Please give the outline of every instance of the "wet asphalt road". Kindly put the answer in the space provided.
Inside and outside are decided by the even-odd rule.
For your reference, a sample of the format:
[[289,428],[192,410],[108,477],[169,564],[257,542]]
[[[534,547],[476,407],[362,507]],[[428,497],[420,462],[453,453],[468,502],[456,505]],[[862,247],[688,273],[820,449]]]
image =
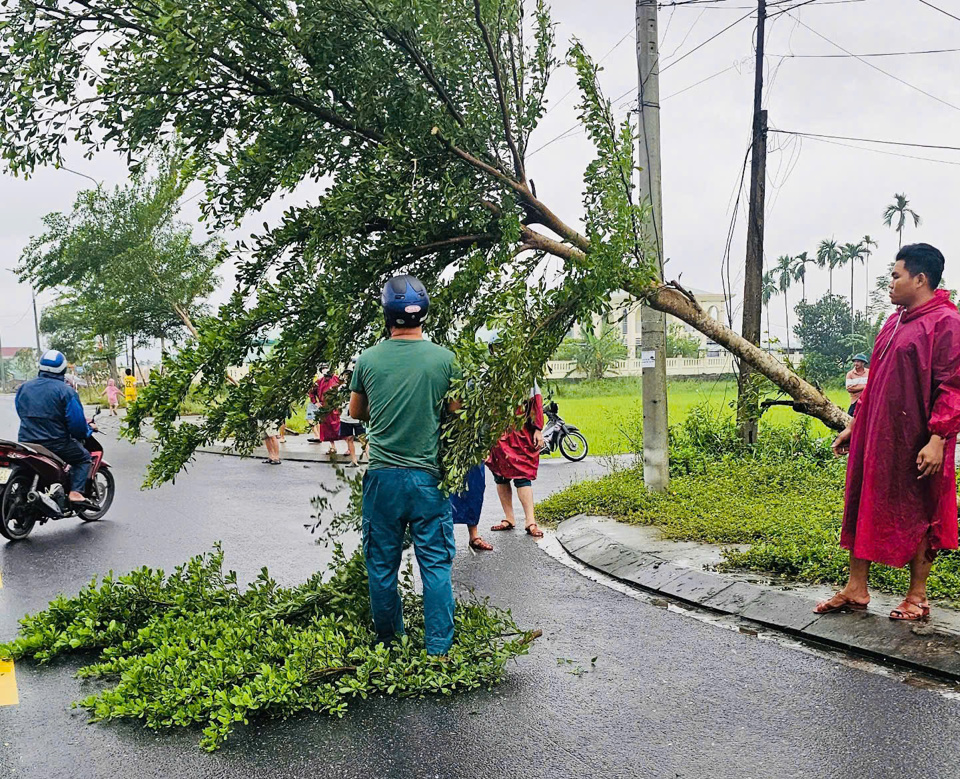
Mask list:
[[[521,779],[528,777],[757,777],[956,777],[960,772],[960,705],[940,695],[774,643],[727,631],[631,598],[586,579],[544,554],[523,534],[487,534],[497,547],[493,553],[476,554],[467,549],[465,529],[457,528],[456,584],[511,608],[520,625],[543,628],[544,635],[497,689],[449,698],[401,701],[383,698],[356,703],[342,720],[306,714],[283,721],[264,720],[238,732],[217,755],[200,753],[195,732],[153,733],[133,723],[91,725],[68,704],[83,695],[86,686],[72,677],[75,659],[40,670],[24,662],[17,665],[20,705],[0,709],[0,777],[103,779],[110,777],[338,778]],[[87,526],[72,520],[40,527],[28,541],[0,547],[0,637],[12,636],[19,615],[42,608],[58,591],[73,593],[96,573],[140,566],[170,567],[222,540],[229,565],[248,580],[265,564],[282,583],[297,583],[326,562],[327,556],[304,528],[317,483],[330,476],[329,466],[287,463],[275,469],[235,458],[203,455],[176,484],[145,493],[137,490],[150,449],[112,441],[108,432],[103,437],[119,483],[118,499],[105,521]],[[578,467],[552,460],[544,465],[536,488],[541,495],[603,465],[596,462]],[[15,434],[9,397],[0,397],[0,438]],[[496,521],[500,509],[491,483],[488,488],[484,525]],[[588,669],[581,677],[569,672],[577,666]]]

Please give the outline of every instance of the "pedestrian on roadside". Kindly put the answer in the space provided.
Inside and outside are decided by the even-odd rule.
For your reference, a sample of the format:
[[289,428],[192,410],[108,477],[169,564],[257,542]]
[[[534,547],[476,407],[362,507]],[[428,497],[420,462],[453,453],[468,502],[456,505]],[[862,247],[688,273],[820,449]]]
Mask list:
[[931,245],[921,243],[904,246],[897,253],[890,286],[890,300],[899,309],[885,322],[874,347],[870,380],[859,399],[856,418],[833,442],[834,453],[848,455],[845,502],[840,544],[850,551],[849,583],[839,592],[816,606],[816,613],[866,609],[869,602],[868,578],[871,562],[898,568],[910,563],[910,584],[905,599],[890,614],[890,619],[916,621],[930,615],[925,585],[937,552],[958,547],[958,527],[955,464],[956,435],[960,432],[960,315],[945,290],[938,289],[944,266],[943,254]]
[[855,415],[858,401],[867,384],[869,373],[869,360],[867,356],[861,353],[854,356],[853,361],[853,369],[849,371],[846,375],[845,385],[850,397],[850,404],[848,412],[851,416]]
[[479,551],[493,551],[493,546],[482,538],[479,532],[478,527],[483,505],[485,489],[485,465],[481,463],[468,471],[463,491],[451,495],[450,499],[453,523],[466,525],[468,529],[470,548]]
[[315,438],[307,439],[309,443],[329,442],[330,446],[328,453],[332,458],[338,455],[335,442],[340,438],[340,409],[329,409],[325,411],[326,403],[326,394],[341,385],[339,376],[322,367],[319,376],[308,394],[308,398],[315,407],[314,418],[315,424],[314,428]]
[[[493,447],[486,461],[496,483],[498,495],[504,512],[504,520],[491,527],[491,531],[505,531],[514,529],[516,523],[514,513],[511,485],[512,481],[524,512],[525,533],[535,538],[542,538],[543,534],[535,519],[532,483],[537,477],[541,450],[544,445],[543,431],[544,423],[543,399],[539,386],[535,383],[526,402],[516,410],[516,415],[524,419],[519,429],[508,430]],[[499,337],[494,333],[489,341],[491,351],[495,350]]]
[[404,536],[409,527],[423,585],[426,653],[444,656],[452,645],[454,630],[454,603],[451,572],[455,550],[450,500],[440,489],[439,450],[440,421],[443,410],[456,411],[460,402],[444,400],[460,371],[452,352],[424,339],[422,325],[429,310],[429,297],[422,283],[413,276],[403,275],[392,278],[383,289],[381,301],[390,338],[361,353],[351,380],[350,416],[369,423],[370,465],[363,478],[362,542],[368,575],[371,609],[378,640],[388,645],[404,633],[402,605],[397,588]]
[[118,416],[119,398],[121,392],[113,378],[109,378],[107,384],[107,385],[102,394],[107,398],[110,411],[112,415]]
[[124,396],[126,403],[128,406],[137,400],[137,380],[132,369],[130,368],[125,369],[124,384]]
[[278,438],[282,423],[274,422],[270,422],[263,425],[262,432],[265,447],[267,451],[267,459],[261,461],[265,464],[278,465],[281,463]]

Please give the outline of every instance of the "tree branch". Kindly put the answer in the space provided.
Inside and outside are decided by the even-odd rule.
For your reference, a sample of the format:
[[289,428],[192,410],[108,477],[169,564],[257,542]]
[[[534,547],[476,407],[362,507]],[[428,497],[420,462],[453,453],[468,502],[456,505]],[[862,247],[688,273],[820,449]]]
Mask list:
[[511,125],[509,109],[506,101],[497,53],[494,48],[487,28],[482,18],[480,0],[474,0],[475,19],[481,31],[491,65],[504,127],[505,137],[513,158],[515,173],[520,181],[526,182],[526,175],[523,160],[514,141]]

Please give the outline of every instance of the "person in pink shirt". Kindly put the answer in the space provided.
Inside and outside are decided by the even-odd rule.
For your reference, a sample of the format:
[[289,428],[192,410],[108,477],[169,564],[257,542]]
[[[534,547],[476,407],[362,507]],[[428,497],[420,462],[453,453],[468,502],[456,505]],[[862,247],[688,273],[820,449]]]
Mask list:
[[869,375],[869,360],[865,354],[856,354],[853,360],[854,367],[846,374],[845,387],[850,397],[850,404],[848,412],[852,417],[855,414],[858,401],[862,393],[866,387]]
[[122,394],[122,390],[116,386],[115,380],[111,378],[108,381],[106,388],[101,394],[107,398],[110,410],[113,415],[118,415],[118,408],[120,395]]

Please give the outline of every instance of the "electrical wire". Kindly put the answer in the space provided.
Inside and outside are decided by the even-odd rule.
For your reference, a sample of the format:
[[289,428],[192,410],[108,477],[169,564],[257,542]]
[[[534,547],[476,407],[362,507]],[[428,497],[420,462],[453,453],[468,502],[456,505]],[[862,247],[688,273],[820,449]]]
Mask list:
[[739,18],[696,46],[685,54],[667,64],[660,72],[661,75],[672,67],[690,56],[697,51],[713,41],[738,24],[751,16],[755,12],[752,10]]
[[935,5],[927,0],[918,0],[923,4],[943,14],[956,20],[960,21],[960,17],[948,12],[945,10]]
[[867,60],[849,51],[839,44],[822,34],[791,14],[787,14],[802,26],[822,39],[837,48],[871,68],[920,93],[934,100],[955,110],[960,111],[960,107],[933,94],[875,65]]
[[889,156],[922,161],[926,161],[940,164],[960,166],[960,162],[919,156],[915,155],[909,155],[861,146],[835,141],[817,137],[810,138],[815,141],[857,150],[870,152]]
[[[597,66],[603,63],[631,34],[635,35],[635,30],[630,30],[597,62]],[[556,103],[543,114],[545,116],[552,112],[556,108],[571,94],[578,88],[576,82]]]
[[770,129],[769,132],[790,135],[806,137],[828,139],[865,142],[870,143],[917,148],[933,149],[955,151],[960,151],[960,146],[953,146],[907,142],[865,138],[837,135],[813,133],[797,131],[774,129]]
[[855,54],[769,54],[766,56],[777,57],[782,59],[791,58],[807,58],[816,59],[820,58],[825,59],[837,58],[841,59],[852,58],[868,58],[921,55],[951,53],[960,52],[960,48],[951,48],[947,49],[920,50],[910,51],[886,52]]

